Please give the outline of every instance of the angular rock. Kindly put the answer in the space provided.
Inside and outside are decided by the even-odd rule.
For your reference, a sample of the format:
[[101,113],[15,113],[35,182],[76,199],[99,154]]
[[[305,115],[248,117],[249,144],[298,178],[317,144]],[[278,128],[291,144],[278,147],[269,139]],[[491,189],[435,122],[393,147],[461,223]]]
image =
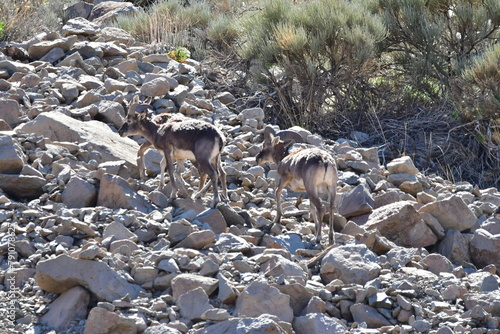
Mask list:
[[62,31],[64,35],[68,36],[73,35],[82,35],[87,36],[96,35],[101,30],[100,26],[96,24],[91,22],[85,18],[81,17],[76,17],[76,18],[68,20],[64,26],[62,27]]
[[142,333],[144,334],[182,334],[182,332],[166,324],[159,324],[161,325],[150,326]]
[[138,193],[130,186],[126,180],[118,176],[109,174],[104,174],[101,179],[97,202],[97,206],[103,206],[114,209],[124,208],[138,210],[147,213],[154,209],[147,199]]
[[[0,134],[0,174],[19,174],[27,160],[27,159],[21,147],[13,137],[6,135]],[[0,103],[0,110],[1,108],[1,100]]]
[[124,45],[131,46],[135,41],[135,39],[131,34],[124,30],[116,27],[103,27],[100,32],[99,34],[99,38],[104,40],[106,42],[117,41],[115,42],[126,44]]
[[442,272],[449,273],[453,272],[454,267],[452,263],[447,258],[440,254],[430,254],[422,259],[420,263],[424,265],[424,268],[437,275]]
[[114,19],[118,15],[129,14],[134,12],[138,9],[130,2],[122,2],[108,1],[104,1],[94,6],[88,19],[93,22],[97,24],[101,24],[107,21]]
[[209,303],[209,299],[207,294],[203,288],[199,287],[185,293],[180,296],[177,300],[176,305],[179,307],[180,315],[184,318],[195,321],[197,320],[201,320],[202,316],[206,311],[215,308]]
[[86,18],[84,19],[88,18],[93,7],[93,5],[89,3],[82,1],[81,2],[77,2],[76,4],[66,7],[64,11],[67,18],[69,19],[73,19],[79,17]]
[[210,230],[204,230],[202,231],[198,231],[191,233],[184,239],[178,243],[175,247],[178,248],[201,249],[202,249],[214,243],[216,239],[214,232]]
[[129,240],[134,242],[138,242],[138,237],[127,228],[122,223],[115,221],[106,226],[104,230],[102,235],[104,240],[105,239],[111,237],[115,240]]
[[224,251],[231,252],[240,252],[244,253],[249,251],[252,249],[252,245],[247,241],[241,237],[234,235],[230,233],[221,233],[218,237],[215,246]]
[[479,229],[475,231],[475,232],[470,242],[470,247],[471,257],[475,265],[481,268],[492,264],[496,266],[497,270],[497,274],[500,274],[500,234],[494,235],[483,229]]
[[290,296],[290,305],[292,306],[295,316],[299,316],[307,305],[313,296],[314,296],[312,292],[302,285],[297,283],[291,284],[283,284],[285,285],[272,284],[272,286],[280,290],[280,292],[289,296]]
[[226,220],[219,210],[215,209],[208,209],[198,215],[194,220],[200,222],[198,223],[206,224],[210,227],[214,234],[218,234],[226,232],[227,226]]
[[96,117],[96,119],[100,120],[107,123],[113,124],[116,129],[120,129],[123,124],[124,124],[125,120],[125,112],[123,106],[119,103],[114,101],[110,101],[103,100],[94,104],[98,107],[99,113]]
[[404,157],[397,158],[388,163],[387,166],[388,171],[392,174],[399,173],[407,173],[412,175],[416,175],[419,171],[418,170],[415,166],[412,160],[409,156],[402,156]]
[[63,191],[61,195],[62,202],[69,208],[78,208],[95,206],[97,199],[97,189],[95,185],[77,176],[72,176]]
[[421,212],[428,212],[438,220],[445,230],[455,229],[456,230],[463,231],[469,229],[477,223],[477,219],[472,211],[461,198],[455,195],[452,195],[448,197],[425,205],[418,210]]
[[77,36],[68,36],[70,37],[55,40],[51,41],[43,41],[36,43],[32,45],[28,48],[28,53],[30,57],[37,60],[41,58],[47,54],[51,50],[57,47],[61,49],[66,52],[70,49],[77,40]]
[[22,115],[20,106],[17,100],[0,98],[0,119],[4,120],[12,129],[19,123],[19,119]]
[[229,279],[228,279],[223,275],[219,272],[217,276],[219,280],[218,286],[219,290],[218,294],[218,298],[222,303],[229,304],[233,303],[236,299],[238,295],[238,292]]
[[140,286],[129,283],[106,264],[102,262],[90,260],[85,260],[72,258],[67,255],[60,255],[56,257],[38,262],[36,269],[35,280],[40,288],[46,291],[57,293],[62,293],[76,286],[82,286],[92,292],[97,299],[111,302],[116,299],[120,299],[128,295],[132,298],[136,298],[141,290]]
[[243,290],[237,300],[234,312],[235,316],[242,317],[257,317],[264,314],[270,314],[278,317],[281,321],[290,322],[293,320],[293,310],[290,305],[290,296],[283,294],[276,288],[271,286],[265,282],[254,281]]
[[85,327],[84,334],[107,334],[111,333],[130,334],[134,334],[138,333],[138,329],[135,320],[120,315],[116,313],[112,312],[100,307],[94,307],[90,312]]
[[17,127],[16,131],[39,134],[53,141],[82,143],[87,141],[99,154],[95,156],[98,163],[110,161],[124,160],[126,168],[130,171],[131,176],[135,177],[139,177],[136,161],[137,152],[139,147],[137,143],[130,139],[121,137],[110,129],[106,124],[98,121],[90,121],[84,122],[77,120],[58,112],[52,112],[41,114],[33,120],[29,122]]
[[437,237],[422,219],[420,215],[415,209],[412,202],[405,201],[401,201],[378,208],[371,213],[367,222],[363,227],[368,230],[378,229],[383,236],[400,246],[409,247],[424,247],[432,245],[437,242]]
[[346,284],[354,283],[363,285],[367,282],[377,277],[381,269],[376,255],[372,252],[364,245],[341,246],[331,249],[325,256],[321,262],[321,267],[320,272],[321,278],[324,284],[329,284],[332,280],[339,279]]
[[59,330],[65,329],[69,327],[70,323],[76,320],[81,320],[86,319],[88,304],[90,300],[90,295],[88,291],[80,286],[75,287],[70,289],[63,293],[53,302],[48,307],[48,312],[40,318],[40,322],[54,329]]
[[264,261],[261,266],[260,271],[265,273],[266,277],[278,277],[282,275],[286,277],[300,277],[305,280],[307,275],[304,271],[302,267],[296,263],[289,260],[279,255],[272,255],[270,256],[264,256],[260,261]]
[[347,333],[348,328],[339,320],[322,313],[312,313],[304,316],[296,317],[293,322],[293,328],[296,334],[324,333]]
[[500,317],[500,290],[496,290],[491,292],[469,293],[465,294],[463,298],[464,298],[465,309],[470,310],[477,306],[481,306],[484,310],[490,314],[495,317]]
[[160,96],[164,96],[169,92],[170,88],[169,82],[166,78],[160,77],[159,77],[147,82],[146,82],[141,86],[140,91],[142,95],[153,97]]
[[459,265],[463,265],[466,263],[471,263],[472,261],[470,250],[470,241],[472,237],[472,234],[463,234],[456,230],[447,230],[444,239],[441,240],[438,247],[438,252],[450,260],[454,264]]
[[209,295],[217,289],[218,283],[217,279],[191,274],[180,274],[173,279],[171,284],[173,297],[177,300],[180,296],[187,292],[200,287]]
[[385,326],[390,326],[391,324],[387,319],[374,308],[368,305],[360,303],[356,303],[349,308],[355,321],[359,323],[363,323],[363,322],[367,324],[368,328],[379,328]]
[[243,318],[232,318],[206,327],[195,334],[226,334],[233,333],[235,334],[246,333],[250,330],[255,333],[264,334],[290,334],[286,331],[275,321],[265,317],[245,317]]
[[26,199],[31,200],[40,197],[44,192],[43,188],[47,182],[46,179],[38,176],[28,175],[22,175],[0,174],[0,188],[7,194],[17,199]]
[[347,218],[364,214],[372,212],[374,205],[374,200],[367,186],[363,185],[358,185],[346,193],[342,194],[342,201],[338,209],[339,214]]

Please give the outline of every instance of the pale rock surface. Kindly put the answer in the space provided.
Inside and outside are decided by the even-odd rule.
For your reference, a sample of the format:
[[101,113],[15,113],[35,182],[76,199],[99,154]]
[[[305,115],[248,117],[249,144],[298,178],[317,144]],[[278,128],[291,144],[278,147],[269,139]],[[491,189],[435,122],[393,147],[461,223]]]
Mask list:
[[111,237],[115,240],[129,240],[133,242],[137,242],[139,238],[126,227],[121,222],[115,221],[106,226],[104,230],[102,235],[104,239]]
[[451,261],[447,259],[447,258],[440,254],[430,254],[423,258],[421,262],[427,270],[437,275],[442,272],[449,273],[453,272],[454,267]]
[[98,193],[95,185],[88,181],[77,176],[72,176],[61,194],[61,198],[63,203],[69,208],[75,208],[90,207],[96,205],[97,195]]
[[338,209],[339,214],[347,218],[364,214],[372,212],[374,205],[374,200],[368,188],[364,185],[359,185],[345,193],[339,194],[341,199],[341,203]]
[[481,268],[491,264],[495,265],[497,269],[497,274],[500,274],[500,234],[494,235],[483,229],[477,229],[470,241],[470,247],[471,257],[476,264]]
[[464,304],[466,310],[471,310],[475,307],[478,306],[482,307],[485,311],[489,313],[493,316],[498,317],[500,316],[500,290],[497,290],[489,292],[469,293],[464,295]]
[[12,99],[8,99],[0,98],[0,119],[4,120],[10,128],[14,128],[18,123],[19,119],[22,115],[20,105],[16,100]]
[[213,231],[209,230],[205,230],[201,231],[196,231],[190,234],[174,247],[179,248],[202,249],[214,243],[216,239],[216,236]]
[[374,308],[366,304],[356,303],[349,308],[352,314],[354,321],[361,323],[366,323],[369,328],[379,328],[385,326],[390,326],[391,324],[387,319]]
[[439,199],[431,203],[425,205],[418,210],[421,212],[427,212],[436,217],[445,230],[455,229],[461,231],[467,230],[476,224],[477,218],[469,207],[464,202],[461,198],[455,195],[452,195],[443,199]]
[[280,290],[280,292],[289,296],[290,296],[290,304],[292,307],[295,316],[299,316],[307,305],[311,299],[315,295],[303,285],[298,283],[289,283],[287,284],[281,284],[283,285],[276,284],[272,284],[272,286]]
[[102,262],[90,260],[75,259],[65,255],[61,255],[55,258],[42,261],[37,265],[35,279],[38,285],[45,290],[56,293],[62,293],[78,285],[82,286],[89,290],[99,300],[112,301],[128,295],[136,298],[141,290],[139,286],[129,283],[106,264]]
[[14,138],[9,135],[4,135],[0,133],[0,174],[19,174],[27,160],[20,146]]
[[101,184],[97,199],[97,205],[112,208],[117,208],[136,209],[143,212],[149,212],[153,210],[152,205],[141,195],[135,191],[133,189],[126,180],[118,176],[109,174],[104,174],[101,179]]
[[264,314],[269,314],[277,316],[281,321],[291,322],[293,319],[293,310],[290,305],[290,296],[283,294],[276,288],[271,286],[265,282],[254,281],[241,292],[236,302],[235,315],[239,317],[257,317]]
[[16,198],[21,199],[27,199],[31,200],[37,198],[42,195],[44,191],[43,188],[47,182],[45,178],[39,176],[33,175],[20,175],[4,174],[0,174],[0,188],[8,194]]
[[78,17],[73,19],[68,20],[62,28],[63,34],[68,36],[73,35],[96,35],[101,29],[98,25],[93,23],[82,17]]
[[402,156],[404,157],[397,158],[388,163],[387,166],[388,171],[392,174],[401,173],[407,173],[412,175],[416,175],[419,171],[418,170],[415,166],[412,160],[409,156]]
[[437,237],[422,219],[420,215],[415,209],[412,202],[402,201],[383,206],[373,211],[364,227],[366,230],[374,229],[378,229],[382,235],[398,245],[408,247],[424,247],[432,245],[437,241]]
[[176,304],[179,308],[180,312],[180,315],[184,318],[191,320],[201,320],[204,313],[208,310],[213,309],[213,306],[209,303],[209,299],[206,292],[203,288],[199,287],[189,291],[181,295],[177,300]]
[[218,279],[210,278],[192,274],[180,274],[173,279],[171,284],[172,290],[172,294],[175,300],[176,300],[182,295],[189,291],[193,290],[200,287],[204,290],[207,295],[209,295],[214,292],[217,288],[218,284]]
[[72,321],[86,319],[87,313],[87,309],[90,299],[90,295],[88,291],[80,286],[75,287],[70,289],[63,293],[53,302],[48,307],[49,311],[41,317],[40,321],[46,324],[53,329],[60,330],[68,328],[68,327]]
[[84,334],[106,334],[111,333],[130,334],[134,334],[138,333],[136,322],[132,319],[123,316],[100,307],[94,307],[90,312],[86,324]]
[[346,326],[337,319],[326,315],[321,313],[312,313],[306,315],[295,318],[293,322],[293,327],[296,334],[324,333],[338,333],[340,334],[348,332]]
[[233,318],[208,326],[205,328],[194,332],[194,334],[227,334],[231,333],[236,334],[246,334],[250,331],[261,334],[289,334],[274,320],[264,317],[242,317],[240,318]]
[[348,284],[350,283],[363,284],[379,276],[381,268],[378,262],[377,256],[364,245],[357,245],[347,246],[347,245],[334,248],[327,253],[321,262],[320,274],[323,282],[327,284],[336,279],[340,279],[343,283]]
[[50,113],[43,113],[33,120],[29,122],[17,127],[16,131],[39,134],[53,141],[62,141],[82,143],[83,142],[89,142],[99,153],[99,162],[107,161],[124,160],[132,175],[138,177],[138,171],[136,163],[136,156],[139,145],[130,139],[121,137],[110,129],[106,124],[98,121],[94,121],[82,122],[58,112],[52,112]]
[[144,83],[141,87],[140,91],[143,95],[152,97],[159,96],[163,96],[167,94],[169,92],[170,88],[169,82],[166,78],[162,77],[159,77]]

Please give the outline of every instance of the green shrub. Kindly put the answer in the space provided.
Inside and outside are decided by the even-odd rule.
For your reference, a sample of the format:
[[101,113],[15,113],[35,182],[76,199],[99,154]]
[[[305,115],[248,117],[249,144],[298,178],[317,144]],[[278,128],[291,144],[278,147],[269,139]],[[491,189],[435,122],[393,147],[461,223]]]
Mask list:
[[316,116],[325,111],[338,110],[341,106],[354,107],[353,96],[361,92],[355,92],[359,86],[358,80],[369,66],[371,61],[378,53],[377,44],[387,34],[380,18],[372,13],[374,1],[341,1],[313,0],[296,4],[286,0],[264,1],[262,10],[248,15],[243,21],[243,29],[241,55],[248,60],[257,59],[260,66],[256,73],[268,79],[267,84],[274,86],[274,90],[278,91],[279,118],[287,125],[294,124],[309,126]]
[[179,62],[183,63],[190,57],[190,53],[189,50],[183,47],[177,47],[177,48],[168,52],[167,55],[171,58]]
[[118,17],[114,25],[128,31],[138,40],[155,45],[161,50],[166,51],[174,47],[181,46],[188,47],[191,51],[193,57],[200,59],[204,57],[210,47],[225,51],[232,47],[238,33],[235,23],[235,8],[243,8],[244,1],[240,0],[211,1],[203,0],[192,0],[189,5],[185,5],[183,0],[161,0],[128,16]]
[[[384,43],[384,50],[390,54],[396,63],[401,66],[404,75],[400,80],[405,80],[412,86],[429,94],[435,98],[442,98],[451,90],[454,79],[470,64],[470,60],[493,44],[499,38],[500,20],[500,2],[496,0],[485,0],[481,1],[469,0],[380,0],[381,13],[388,30],[388,35]],[[442,87],[437,90],[441,95],[433,94],[437,85]]]
[[64,8],[69,5],[76,3],[78,0],[21,0],[19,1],[4,1],[0,2],[0,22],[4,23],[2,31],[3,32],[0,36],[0,40],[11,41],[24,41],[42,32],[58,31],[62,27],[64,16]]

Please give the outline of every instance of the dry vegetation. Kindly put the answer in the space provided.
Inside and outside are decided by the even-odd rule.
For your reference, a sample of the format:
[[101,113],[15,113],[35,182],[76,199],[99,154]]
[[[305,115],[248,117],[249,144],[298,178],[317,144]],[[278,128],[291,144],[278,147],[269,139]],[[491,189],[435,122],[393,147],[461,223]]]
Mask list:
[[[500,185],[500,3],[496,0],[361,0],[343,1],[311,0],[307,1],[271,0],[189,0],[134,0],[142,9],[132,16],[120,18],[113,24],[130,32],[139,40],[152,44],[158,51],[165,52],[182,47],[188,48],[192,57],[207,63],[206,81],[210,89],[231,91],[246,105],[259,105],[265,109],[270,121],[283,126],[300,125],[334,139],[341,137],[349,138],[352,131],[364,131],[370,138],[363,144],[380,146],[382,158],[387,160],[403,154],[412,156],[423,171],[437,173],[456,182],[465,180],[483,187]],[[12,41],[25,40],[40,32],[31,30],[36,26],[23,24],[23,19],[29,12],[30,18],[43,22],[43,29],[55,29],[64,21],[63,6],[75,2],[70,0],[21,0],[0,2],[0,39]]]

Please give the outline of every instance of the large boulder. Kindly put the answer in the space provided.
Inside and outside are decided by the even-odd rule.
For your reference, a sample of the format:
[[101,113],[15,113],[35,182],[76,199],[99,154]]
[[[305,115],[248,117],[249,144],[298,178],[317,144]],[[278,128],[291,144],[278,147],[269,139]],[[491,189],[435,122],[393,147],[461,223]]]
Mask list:
[[400,246],[409,247],[426,247],[432,245],[437,242],[437,238],[430,227],[429,228],[419,213],[414,208],[414,202],[406,201],[401,201],[395,203],[389,204],[376,209],[371,213],[367,222],[364,226],[367,230],[378,229],[383,236]]
[[148,200],[133,189],[126,180],[119,176],[108,174],[104,174],[101,179],[101,181],[97,201],[97,206],[103,206],[114,209],[121,209],[119,208],[138,210],[144,212],[149,212],[153,210],[153,207]]
[[17,199],[29,199],[27,200],[35,199],[41,196],[44,192],[43,187],[46,183],[46,179],[45,178],[33,175],[20,175],[4,174],[0,174],[0,188],[7,194]]
[[337,247],[332,249],[326,254],[321,263],[320,273],[322,281],[326,284],[330,283],[333,279],[339,279],[346,284],[354,283],[363,285],[367,282],[379,276],[381,268],[378,262],[378,257],[363,244],[349,245]]
[[438,220],[445,230],[455,229],[460,231],[464,231],[474,226],[477,222],[477,218],[472,211],[461,198],[455,195],[450,196],[425,205],[418,211],[423,212],[428,212]]
[[296,334],[323,333],[334,333],[341,334],[347,332],[347,327],[341,321],[337,319],[321,313],[312,313],[304,316],[296,317],[293,322],[293,327]]
[[[0,133],[0,174],[19,174],[21,171],[27,159],[22,150],[21,146],[9,135],[5,135]],[[0,102],[0,109],[2,108]]]
[[39,287],[46,291],[56,293],[62,293],[76,286],[82,286],[91,291],[98,300],[112,302],[113,300],[120,299],[128,295],[132,298],[137,298],[142,287],[130,283],[113,269],[103,262],[73,258],[67,255],[60,255],[56,257],[38,262],[36,269],[35,280]]
[[479,229],[475,231],[475,232],[470,242],[470,250],[472,259],[474,264],[481,268],[491,264],[495,265],[497,269],[497,273],[500,274],[500,234],[494,235],[483,229]]
[[172,292],[174,299],[178,299],[182,295],[197,288],[202,288],[208,296],[217,289],[218,284],[218,280],[214,278],[207,277],[191,274],[180,274],[173,279],[171,284]]
[[121,160],[125,161],[125,165],[133,177],[139,177],[136,159],[139,146],[135,141],[128,138],[122,138],[107,125],[98,121],[89,121],[85,122],[77,120],[57,111],[41,113],[33,120],[17,127],[14,131],[39,134],[53,141],[81,143],[88,142],[95,151],[100,152],[95,156],[98,163],[117,160]]
[[212,334],[247,333],[251,330],[251,333],[268,334],[284,334],[288,333],[285,329],[281,328],[279,324],[275,321],[265,316],[260,317],[251,317],[233,318],[210,325],[197,332],[197,334]]
[[62,294],[53,302],[48,307],[48,312],[41,317],[40,322],[45,324],[51,328],[59,330],[68,328],[72,321],[86,319],[87,313],[87,309],[90,299],[90,295],[88,291],[80,286],[77,286],[68,290]]
[[338,209],[339,214],[347,218],[364,214],[372,212],[374,205],[374,200],[371,194],[367,185],[363,184],[357,186],[345,193],[341,194],[342,199],[340,205]]
[[0,98],[0,119],[4,121],[13,129],[18,123],[19,119],[22,115],[21,110],[19,103],[15,100],[11,99],[6,99]]
[[242,291],[236,302],[236,306],[234,312],[235,316],[242,317],[257,317],[264,314],[270,314],[278,317],[282,321],[291,322],[293,319],[293,310],[290,304],[290,296],[283,294],[276,288],[271,286],[266,282],[254,281]]
[[137,325],[134,319],[123,316],[100,307],[94,307],[90,312],[86,324],[84,334],[106,334],[110,333],[131,334],[136,334],[138,331]]

